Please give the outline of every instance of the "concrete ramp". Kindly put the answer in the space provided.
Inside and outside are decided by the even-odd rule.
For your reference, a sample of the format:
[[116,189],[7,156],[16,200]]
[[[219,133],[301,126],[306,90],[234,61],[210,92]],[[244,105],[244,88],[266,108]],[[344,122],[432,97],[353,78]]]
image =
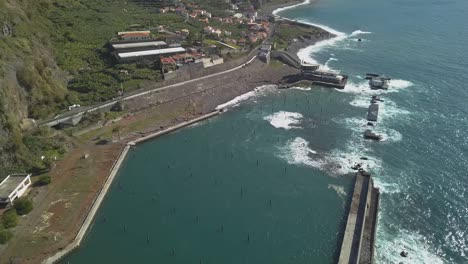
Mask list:
[[297,69],[301,69],[301,63],[296,59],[294,55],[289,54],[288,52],[282,51],[272,51],[271,55],[272,57],[280,60],[286,64],[292,67]]

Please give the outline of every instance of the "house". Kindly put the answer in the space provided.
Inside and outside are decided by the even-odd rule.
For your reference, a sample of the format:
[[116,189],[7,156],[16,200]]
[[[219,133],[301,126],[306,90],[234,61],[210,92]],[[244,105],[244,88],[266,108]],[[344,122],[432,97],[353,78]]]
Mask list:
[[117,52],[116,57],[119,62],[129,62],[133,61],[150,60],[158,59],[162,56],[166,56],[174,54],[183,53],[185,53],[185,49],[181,47],[173,47],[171,48],[150,50],[133,52],[122,53],[118,53]]
[[7,206],[12,204],[14,200],[21,197],[25,193],[27,189],[31,184],[30,174],[13,174],[7,176],[4,180],[0,182],[0,205]]
[[206,26],[208,27],[204,27],[204,33],[207,34],[212,34],[213,30],[214,29],[210,26]]
[[118,32],[119,39],[125,41],[134,41],[149,40],[151,39],[151,35],[150,31],[130,31],[128,32]]
[[233,24],[233,18],[231,17],[225,17],[227,18],[223,18],[222,21],[224,23],[229,24]]
[[256,35],[258,39],[266,39],[267,37],[267,33],[265,32],[257,32]]
[[232,34],[232,32],[228,31],[225,30],[224,33],[225,36],[231,36]]
[[187,29],[181,29],[181,31],[180,31],[183,36],[188,36],[190,33],[191,32]]
[[256,35],[249,35],[248,38],[251,43],[254,43],[258,41],[258,39]]
[[237,44],[245,47],[246,43],[246,40],[242,38],[238,40],[237,43]]
[[207,18],[206,18],[197,19],[201,22],[205,22],[203,23],[209,24],[209,19]]
[[216,22],[222,23],[223,22],[223,18],[219,17],[213,17],[212,20]]
[[263,26],[261,24],[253,23],[249,23],[248,26],[250,30],[255,31],[259,31],[263,29]]
[[182,53],[184,54],[177,54],[172,56],[172,58],[176,63],[181,64],[185,64],[196,61],[195,60],[194,58],[191,54],[187,53]]
[[223,32],[219,29],[216,29],[210,26],[208,26],[204,28],[204,33],[210,35],[217,35],[219,37],[222,33]]
[[178,68],[177,67],[175,60],[171,57],[161,57],[160,61],[161,63],[161,69],[162,73],[166,73],[174,71]]
[[142,42],[122,43],[117,43],[111,44],[111,46],[114,51],[119,53],[126,52],[140,51],[152,49],[156,49],[167,48],[168,46],[166,42],[160,41],[145,41],[147,42]]

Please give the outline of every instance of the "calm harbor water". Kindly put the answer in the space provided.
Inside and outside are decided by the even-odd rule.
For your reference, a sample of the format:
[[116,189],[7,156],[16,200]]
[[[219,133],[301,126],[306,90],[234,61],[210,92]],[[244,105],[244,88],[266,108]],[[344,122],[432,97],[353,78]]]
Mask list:
[[[468,124],[467,119],[468,45],[468,2],[461,0],[433,1],[410,0],[370,1],[323,0],[315,3],[281,11],[281,16],[321,25],[339,37],[301,51],[301,57],[350,74],[350,82],[344,91],[315,87],[282,91],[266,86],[244,97],[243,101],[221,116],[139,146],[131,151],[98,214],[81,248],[64,259],[61,263],[128,263],[132,261],[167,263],[333,263],[346,216],[344,208],[353,184],[349,167],[364,156],[369,158],[365,165],[373,174],[382,193],[377,240],[377,263],[468,263],[468,219],[467,188]],[[383,100],[376,130],[385,137],[381,143],[365,141],[362,137],[370,95],[379,94]],[[367,72],[381,73],[393,78],[388,91],[370,91],[363,77]],[[408,259],[398,256],[401,250],[409,251]]]
[[[331,170],[339,169],[332,159],[322,157],[321,153],[325,153],[339,145],[345,144],[351,131],[339,129],[339,124],[330,121],[331,117],[346,116],[338,109],[347,103],[344,96],[325,89],[310,91],[279,91],[274,87],[264,87],[255,97],[221,116],[139,146],[131,151],[103,204],[89,233],[85,239],[83,247],[64,259],[61,263],[128,263],[136,259],[167,263],[333,263],[346,217],[345,204],[353,186],[353,178],[348,175],[331,174],[327,171],[305,165],[329,166]],[[321,141],[317,138],[329,138]],[[309,154],[317,158],[308,158]]]

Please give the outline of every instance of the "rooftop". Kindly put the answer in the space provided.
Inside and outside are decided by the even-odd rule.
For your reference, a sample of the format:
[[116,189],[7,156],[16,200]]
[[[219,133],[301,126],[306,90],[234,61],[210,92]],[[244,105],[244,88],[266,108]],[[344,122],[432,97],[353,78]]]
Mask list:
[[15,175],[10,175],[6,178],[0,183],[0,199],[3,198],[8,198],[8,197],[16,188],[23,180],[29,176],[28,174],[13,174]]
[[111,46],[115,49],[134,48],[145,47],[149,47],[153,46],[157,47],[158,46],[162,46],[167,45],[167,43],[163,41],[152,41],[150,42],[142,42],[132,43],[118,44],[114,44]]
[[185,52],[185,49],[181,47],[175,47],[173,48],[159,49],[143,51],[131,52],[122,53],[118,53],[118,56],[121,58],[144,57],[143,56],[159,55],[168,54],[174,53]]

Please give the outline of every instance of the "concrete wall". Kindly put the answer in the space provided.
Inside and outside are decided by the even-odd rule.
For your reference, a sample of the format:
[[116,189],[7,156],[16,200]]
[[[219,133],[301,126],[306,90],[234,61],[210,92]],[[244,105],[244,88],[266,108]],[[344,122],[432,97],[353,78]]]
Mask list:
[[374,252],[375,234],[377,219],[379,196],[379,190],[374,187],[372,177],[364,173],[358,172],[356,175],[356,179],[345,231],[342,242],[338,264],[372,264]]

